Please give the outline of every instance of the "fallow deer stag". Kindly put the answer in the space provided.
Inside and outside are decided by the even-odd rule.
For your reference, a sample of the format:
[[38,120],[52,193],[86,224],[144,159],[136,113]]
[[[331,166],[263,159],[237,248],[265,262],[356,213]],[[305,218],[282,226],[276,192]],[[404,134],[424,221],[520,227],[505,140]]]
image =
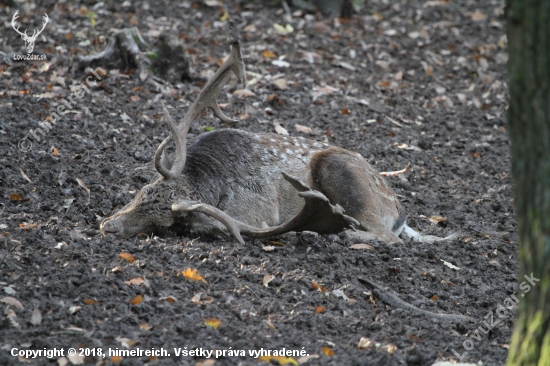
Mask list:
[[174,123],[166,107],[162,106],[175,146],[175,158],[170,168],[165,151],[170,136],[160,144],[155,154],[154,164],[161,177],[143,188],[129,204],[101,223],[100,231],[123,237],[153,230],[157,228],[177,225],[197,234],[211,234],[230,233],[242,244],[242,235],[254,238],[263,238],[293,231],[309,231],[325,234],[344,232],[350,239],[356,241],[379,240],[390,244],[400,242],[399,235],[407,239],[431,242],[451,239],[455,236],[441,238],[419,234],[407,226],[405,212],[387,182],[360,154],[326,144],[301,138],[287,137],[271,134],[256,134],[234,129],[224,129],[199,135],[191,145],[187,148],[187,134],[194,119],[206,108],[210,108],[220,120],[233,123],[237,122],[225,116],[218,106],[216,99],[232,70],[241,84],[245,85],[246,75],[237,31],[231,23],[227,39],[232,49],[229,57],[205,86],[180,123]]

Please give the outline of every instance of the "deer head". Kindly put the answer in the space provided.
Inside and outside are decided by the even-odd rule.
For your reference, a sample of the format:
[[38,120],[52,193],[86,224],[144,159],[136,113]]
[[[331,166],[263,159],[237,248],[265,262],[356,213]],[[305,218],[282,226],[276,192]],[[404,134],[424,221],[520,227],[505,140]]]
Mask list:
[[21,35],[22,39],[24,40],[27,53],[32,53],[37,38],[42,32],[45,28],[49,20],[49,19],[46,13],[43,17],[43,24],[42,29],[38,31],[34,29],[32,36],[26,35],[27,29],[24,33],[19,31],[19,25],[16,29],[16,20],[18,17],[18,11],[16,11],[12,18],[11,24],[14,30]]
[[[241,52],[239,36],[231,21],[227,40],[231,46],[231,54],[205,86],[180,123],[176,125],[163,104],[163,111],[172,135],[168,137],[158,146],[154,159],[155,169],[163,176],[153,183],[143,187],[133,200],[114,215],[103,221],[100,226],[100,230],[104,233],[112,233],[118,236],[125,237],[149,231],[155,228],[172,226],[179,217],[186,216],[186,212],[172,211],[172,205],[178,199],[188,199],[190,190],[182,178],[181,175],[185,165],[187,153],[187,134],[194,119],[206,108],[210,108],[218,118],[223,121],[233,123],[238,122],[224,115],[218,105],[216,98],[221,91],[231,71],[235,73],[239,81],[244,85],[246,81],[246,74]],[[175,158],[170,168],[164,151],[171,137],[174,141],[175,147]]]

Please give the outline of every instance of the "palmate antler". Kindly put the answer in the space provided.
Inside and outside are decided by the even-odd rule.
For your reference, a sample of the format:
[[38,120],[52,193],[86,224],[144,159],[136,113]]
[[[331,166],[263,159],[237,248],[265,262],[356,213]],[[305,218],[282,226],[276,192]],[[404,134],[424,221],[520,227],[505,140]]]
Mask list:
[[166,108],[163,106],[164,113],[166,117],[176,147],[174,163],[170,169],[166,168],[162,155],[170,137],[166,138],[158,147],[154,159],[155,167],[160,174],[166,179],[175,179],[180,175],[185,165],[187,151],[186,148],[186,140],[189,129],[194,119],[206,108],[211,108],[216,117],[225,122],[234,123],[237,121],[225,116],[219,107],[216,99],[224,85],[230,71],[234,72],[238,79],[244,87],[246,82],[246,73],[241,52],[239,36],[232,21],[229,25],[228,42],[232,47],[230,56],[207,83],[180,123],[176,125],[170,116]]
[[[342,207],[338,205],[332,205],[327,197],[320,192],[313,190],[306,184],[298,178],[282,173],[284,177],[298,191],[298,195],[305,199],[305,204],[301,211],[292,219],[284,224],[269,228],[256,228],[231,217],[221,210],[213,206],[196,201],[181,199],[172,204],[172,212],[195,212],[204,214],[221,222],[239,242],[244,243],[241,234],[256,238],[262,238],[281,234],[292,231],[312,231],[322,234],[337,233],[347,229],[354,229],[354,225],[359,227],[360,223],[352,217],[345,215]],[[241,53],[239,36],[232,22],[230,22],[228,40],[232,48],[230,56],[218,70],[205,86],[180,123],[176,125],[164,104],[163,110],[176,146],[175,160],[170,170],[166,165],[163,153],[170,138],[166,138],[159,146],[155,154],[154,163],[157,170],[165,179],[178,179],[184,168],[186,160],[186,139],[190,126],[199,113],[206,108],[211,108],[216,116],[224,122],[237,122],[224,115],[219,108],[216,98],[221,91],[230,71],[233,71],[244,87],[247,79]]]
[[307,184],[295,177],[282,173],[285,179],[289,182],[300,192],[299,196],[305,198],[305,205],[299,213],[292,219],[286,223],[281,225],[269,228],[256,228],[235,219],[213,206],[196,201],[184,200],[180,200],[172,205],[172,211],[187,212],[197,212],[205,214],[219,221],[226,226],[228,230],[240,243],[244,243],[241,234],[255,238],[264,238],[281,234],[292,231],[312,231],[321,234],[334,234],[349,229],[355,230],[354,225],[359,227],[360,223],[352,217],[345,215],[342,207],[338,205],[331,205],[327,197],[320,192],[311,189]]

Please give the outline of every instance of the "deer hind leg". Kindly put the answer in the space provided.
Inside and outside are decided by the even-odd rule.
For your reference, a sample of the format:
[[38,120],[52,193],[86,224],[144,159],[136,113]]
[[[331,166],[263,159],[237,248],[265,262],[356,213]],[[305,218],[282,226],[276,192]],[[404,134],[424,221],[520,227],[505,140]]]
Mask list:
[[376,240],[391,244],[402,242],[398,236],[405,224],[405,216],[404,211],[393,192],[384,179],[360,155],[339,149],[332,149],[318,153],[313,157],[311,165],[313,188],[325,194],[332,204],[337,204],[343,207],[346,214],[359,221],[360,226],[356,232],[347,231],[344,235],[349,239],[356,242],[363,242],[369,240]]

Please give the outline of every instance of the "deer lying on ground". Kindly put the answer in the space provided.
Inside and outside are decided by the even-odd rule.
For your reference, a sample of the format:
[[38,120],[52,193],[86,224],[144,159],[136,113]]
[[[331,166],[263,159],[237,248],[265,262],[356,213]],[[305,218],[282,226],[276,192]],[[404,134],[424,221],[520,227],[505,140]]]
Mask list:
[[269,134],[256,134],[234,129],[226,129],[202,134],[187,148],[187,134],[194,119],[206,108],[210,108],[220,120],[230,123],[238,122],[226,117],[218,106],[216,99],[232,70],[241,84],[245,85],[246,77],[238,33],[231,25],[228,40],[231,46],[231,54],[203,89],[180,123],[174,123],[166,107],[162,106],[175,146],[175,158],[171,166],[165,150],[170,137],[161,142],[155,154],[154,164],[161,177],[143,188],[129,204],[101,223],[100,231],[123,237],[174,225],[186,228],[197,234],[211,234],[230,233],[243,244],[242,234],[254,238],[263,238],[293,231],[309,231],[325,234],[344,232],[353,241],[379,240],[389,244],[401,242],[399,235],[417,241],[431,242],[453,239],[421,235],[407,226],[404,210],[386,181],[360,154],[319,142],[298,138]]

